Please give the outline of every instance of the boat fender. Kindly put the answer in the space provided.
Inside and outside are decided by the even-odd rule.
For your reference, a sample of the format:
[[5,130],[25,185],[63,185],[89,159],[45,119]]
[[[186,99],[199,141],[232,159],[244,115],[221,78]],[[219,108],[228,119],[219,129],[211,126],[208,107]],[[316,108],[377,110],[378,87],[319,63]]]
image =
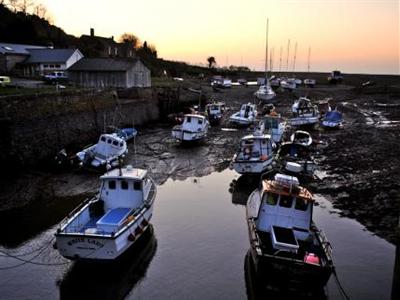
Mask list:
[[135,234],[138,235],[142,233],[143,229],[139,226],[135,229]]
[[319,257],[315,254],[313,253],[309,253],[307,251],[304,257],[304,262],[309,263],[307,264],[320,265],[320,261]]

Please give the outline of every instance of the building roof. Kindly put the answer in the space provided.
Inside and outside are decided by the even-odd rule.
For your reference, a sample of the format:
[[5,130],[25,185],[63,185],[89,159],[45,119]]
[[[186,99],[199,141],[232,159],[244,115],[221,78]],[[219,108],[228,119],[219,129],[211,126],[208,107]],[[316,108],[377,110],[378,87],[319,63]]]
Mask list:
[[77,49],[29,49],[30,56],[26,62],[27,63],[64,63],[74,54]]
[[3,54],[8,54],[25,55],[29,55],[31,49],[47,49],[47,47],[43,46],[32,45],[20,44],[4,43],[0,43],[0,53]]
[[83,58],[76,63],[67,70],[72,71],[126,71],[135,65],[140,59],[132,59],[110,58]]

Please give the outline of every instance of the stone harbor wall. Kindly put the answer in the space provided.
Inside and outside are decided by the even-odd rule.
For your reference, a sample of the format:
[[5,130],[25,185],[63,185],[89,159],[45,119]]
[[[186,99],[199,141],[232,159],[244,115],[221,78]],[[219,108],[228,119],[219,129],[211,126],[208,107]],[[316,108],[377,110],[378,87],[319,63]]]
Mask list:
[[120,95],[115,91],[87,91],[63,92],[55,94],[22,95],[5,97],[0,97],[0,127],[1,131],[0,144],[0,162],[17,166],[35,165],[40,161],[47,158],[51,159],[59,150],[66,146],[80,146],[96,142],[100,133],[104,132],[109,126],[121,127],[125,126],[140,125],[160,119],[160,105],[163,101],[162,97],[163,93],[153,88],[132,89]]

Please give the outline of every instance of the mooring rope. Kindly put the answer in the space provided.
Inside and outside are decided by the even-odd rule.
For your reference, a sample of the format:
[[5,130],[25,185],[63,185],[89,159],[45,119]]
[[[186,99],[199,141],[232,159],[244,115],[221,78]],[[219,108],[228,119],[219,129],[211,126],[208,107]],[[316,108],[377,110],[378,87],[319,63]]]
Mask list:
[[[58,266],[68,264],[71,262],[55,263],[45,263],[32,261],[41,255],[51,244],[54,239],[53,237],[50,241],[39,248],[34,250],[33,251],[17,255],[14,255],[6,251],[0,250],[0,251],[3,255],[1,256],[5,257],[9,257],[22,262],[19,264],[7,267],[0,267],[0,271],[3,270],[7,270],[16,268],[26,264],[29,263],[29,264],[47,266]],[[38,253],[29,259],[24,259],[20,257],[25,256],[36,252],[38,252]]]
[[340,281],[336,272],[335,266],[334,268],[333,266],[332,272],[334,276],[335,280],[341,294],[344,299],[348,300],[350,299],[346,292],[345,291]]

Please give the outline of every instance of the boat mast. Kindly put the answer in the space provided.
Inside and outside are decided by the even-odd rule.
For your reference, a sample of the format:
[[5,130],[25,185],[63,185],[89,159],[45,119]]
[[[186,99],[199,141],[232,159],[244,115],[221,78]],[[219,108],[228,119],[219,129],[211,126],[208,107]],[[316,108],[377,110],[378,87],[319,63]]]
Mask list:
[[270,54],[270,60],[269,65],[270,69],[270,73],[272,73],[273,67],[274,51],[274,47],[272,47]]
[[295,44],[294,58],[293,63],[293,71],[292,71],[294,74],[296,61],[297,47],[297,41]]
[[268,32],[269,20],[267,17],[266,30],[266,44],[265,61],[265,76],[267,80],[268,77]]
[[280,49],[280,53],[279,68],[279,72],[281,72],[282,60],[282,56],[283,48],[281,45]]
[[310,71],[310,57],[311,49],[309,45],[308,58],[308,74]]
[[287,51],[286,66],[286,72],[288,72],[289,64],[289,60],[290,44],[290,39],[288,40]]

